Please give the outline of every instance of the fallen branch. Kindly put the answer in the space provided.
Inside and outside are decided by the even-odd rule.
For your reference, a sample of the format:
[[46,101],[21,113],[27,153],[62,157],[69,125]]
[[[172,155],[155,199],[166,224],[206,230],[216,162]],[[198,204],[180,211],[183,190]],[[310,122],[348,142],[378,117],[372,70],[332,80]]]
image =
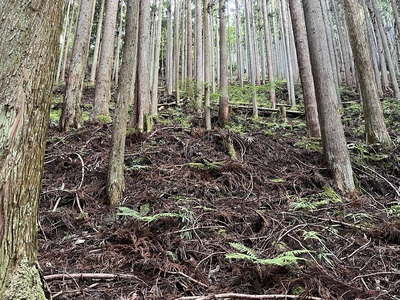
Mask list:
[[176,300],[192,300],[213,299],[231,298],[242,299],[295,299],[316,300],[322,300],[322,298],[316,297],[307,297],[295,295],[276,294],[266,295],[256,295],[242,294],[230,293],[226,293],[224,294],[220,294],[205,296],[190,296],[186,297],[176,298]]
[[133,278],[138,279],[138,277],[134,275],[126,274],[120,274],[100,273],[75,273],[71,274],[55,274],[43,276],[46,281],[60,280],[71,279],[100,279],[104,280],[117,279],[129,279]]

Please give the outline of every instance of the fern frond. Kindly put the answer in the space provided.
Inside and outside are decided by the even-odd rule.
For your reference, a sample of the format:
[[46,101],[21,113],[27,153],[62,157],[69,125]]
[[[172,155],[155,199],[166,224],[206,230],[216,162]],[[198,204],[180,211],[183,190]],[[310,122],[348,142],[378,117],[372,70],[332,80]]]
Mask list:
[[241,253],[253,258],[253,259],[257,259],[259,258],[257,254],[250,248],[240,243],[237,243],[233,242],[229,244],[230,246]]
[[140,221],[151,222],[155,221],[161,218],[170,217],[177,217],[180,215],[173,213],[161,213],[150,216],[144,216],[142,215],[138,212],[132,209],[125,207],[119,207],[120,212],[116,214],[118,215],[131,217]]

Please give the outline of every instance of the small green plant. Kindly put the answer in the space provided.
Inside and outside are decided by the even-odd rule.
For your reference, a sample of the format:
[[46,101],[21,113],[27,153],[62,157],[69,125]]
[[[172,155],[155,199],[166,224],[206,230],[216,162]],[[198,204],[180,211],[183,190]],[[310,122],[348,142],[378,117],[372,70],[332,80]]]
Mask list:
[[190,167],[206,171],[209,170],[217,169],[224,165],[225,163],[225,161],[217,161],[215,162],[208,162],[202,163],[192,162],[187,164],[190,166]]
[[323,187],[323,192],[315,194],[310,195],[306,197],[302,198],[295,197],[296,200],[294,202],[290,203],[290,207],[294,210],[306,210],[310,211],[327,206],[328,205],[342,202],[341,198],[337,194],[328,184]]
[[311,151],[323,153],[322,152],[321,143],[321,139],[317,138],[308,138],[304,137],[301,141],[295,143],[294,146],[297,147],[305,149],[308,151],[313,152]]
[[102,123],[111,123],[112,121],[111,117],[106,115],[100,115],[96,117],[96,120]]
[[252,249],[247,247],[240,243],[230,243],[230,246],[240,252],[229,253],[225,255],[226,258],[231,259],[238,259],[247,260],[253,263],[258,264],[267,265],[286,266],[295,265],[298,261],[302,260],[303,261],[307,261],[307,259],[296,256],[298,255],[311,252],[307,250],[301,250],[287,251],[271,259],[263,259],[259,257],[257,253],[255,253]]
[[120,207],[118,208],[120,212],[117,213],[118,216],[124,216],[131,217],[137,220],[142,221],[149,222],[147,223],[153,222],[161,218],[171,218],[178,217],[181,215],[174,213],[161,213],[150,216],[144,216],[137,211],[134,210],[127,207]]
[[395,202],[390,202],[389,205],[391,205],[389,209],[388,210],[388,214],[391,216],[396,217],[400,217],[400,202],[394,201]]

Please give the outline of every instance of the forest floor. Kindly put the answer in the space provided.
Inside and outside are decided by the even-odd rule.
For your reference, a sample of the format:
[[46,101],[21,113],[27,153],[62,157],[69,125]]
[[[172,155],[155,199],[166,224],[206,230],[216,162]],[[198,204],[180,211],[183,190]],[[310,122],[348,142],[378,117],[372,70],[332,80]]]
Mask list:
[[[247,112],[236,112],[228,130],[214,129],[208,132],[202,128],[200,120],[190,116],[187,109],[172,107],[162,110],[152,132],[139,136],[128,136],[125,159],[126,191],[120,208],[110,208],[105,202],[108,153],[110,148],[111,125],[86,123],[80,130],[64,133],[59,132],[54,121],[50,126],[46,153],[40,209],[39,262],[54,299],[332,299],[400,299],[400,107],[394,100],[387,100],[384,105],[394,146],[367,145],[363,140],[361,110],[358,102],[348,102],[345,106],[343,116],[354,172],[358,181],[358,193],[350,198],[337,193],[324,164],[319,140],[306,138],[304,117],[290,117],[284,123],[275,115],[252,120]],[[227,148],[228,143],[233,143],[238,159],[232,160]],[[163,101],[173,101],[165,96]]]

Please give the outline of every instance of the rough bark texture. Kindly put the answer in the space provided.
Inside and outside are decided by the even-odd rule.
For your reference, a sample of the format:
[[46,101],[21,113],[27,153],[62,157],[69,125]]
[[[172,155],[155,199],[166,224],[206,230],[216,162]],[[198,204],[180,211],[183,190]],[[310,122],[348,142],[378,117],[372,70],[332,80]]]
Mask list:
[[219,5],[220,27],[219,29],[220,39],[219,43],[220,47],[220,80],[220,88],[219,109],[219,122],[223,127],[229,120],[229,102],[228,93],[228,74],[227,51],[226,28],[226,8],[225,4],[226,0],[219,0]]
[[358,80],[362,97],[363,105],[363,110],[365,121],[365,129],[367,141],[371,143],[391,144],[391,140],[386,128],[384,117],[375,81],[373,67],[363,23],[360,14],[362,10],[359,4],[358,0],[346,0],[344,1],[346,17],[351,44],[354,55],[355,64],[357,71]]
[[190,80],[194,79],[193,78],[193,34],[192,25],[192,4],[191,0],[186,0],[187,10],[186,28],[187,38],[187,43],[186,50],[187,54],[186,55],[187,63],[186,68],[187,66],[187,78]]
[[203,9],[204,9],[203,13],[204,35],[204,96],[205,122],[206,130],[211,130],[211,106],[210,102],[211,82],[211,51],[213,51],[211,46],[210,27],[210,21],[209,17],[211,8],[209,0],[203,0]]
[[37,264],[37,218],[45,144],[53,82],[55,77],[57,53],[62,21],[63,0],[29,1],[4,1],[0,13],[0,75],[0,299],[7,300],[32,299],[46,299]]
[[126,25],[123,60],[121,70],[121,78],[118,90],[118,94],[113,123],[112,141],[109,159],[109,164],[107,184],[107,193],[108,203],[114,206],[119,204],[122,198],[125,185],[124,182],[124,158],[126,134],[128,115],[128,109],[131,99],[132,91],[135,87],[137,56],[138,15],[139,9],[139,0],[130,0],[127,2]]
[[146,131],[147,132],[151,131],[152,123],[151,112],[150,108],[151,103],[150,90],[150,72],[149,67],[151,58],[149,54],[150,44],[150,0],[140,0],[139,17],[138,50],[137,58],[138,62],[137,64],[136,93],[134,108],[134,112],[131,124],[132,126],[137,128],[138,132]]
[[372,12],[375,16],[375,19],[378,30],[381,37],[381,41],[383,49],[383,52],[385,56],[387,66],[391,80],[392,87],[394,95],[394,97],[400,100],[400,90],[393,61],[391,56],[391,52],[388,44],[387,37],[385,33],[385,29],[382,22],[382,19],[377,9],[377,4],[376,6],[375,0],[370,0],[370,1]]
[[97,77],[96,81],[95,98],[93,109],[91,115],[91,119],[95,120],[104,116],[109,116],[109,102],[111,99],[111,80],[114,49],[115,30],[118,8],[118,0],[113,0],[111,1],[107,1],[103,32],[103,37],[101,43],[100,59],[98,69]]
[[289,3],[292,21],[299,68],[305,106],[307,130],[310,137],[321,137],[318,115],[317,104],[315,93],[314,81],[313,80],[309,50],[307,42],[307,33],[305,27],[305,23],[301,0],[289,0]]
[[203,27],[202,20],[202,0],[197,0],[195,7],[195,42],[195,70],[196,92],[196,102],[198,111],[202,108],[203,83],[204,79],[203,66],[203,55],[202,32]]
[[344,132],[339,113],[339,101],[330,59],[320,1],[318,0],[304,0],[303,4],[304,14],[306,22],[307,35],[314,81],[317,99],[320,124],[324,155],[328,167],[332,174],[337,186],[341,191],[349,193],[354,192],[355,188],[352,169],[346,143]]
[[96,37],[95,46],[93,54],[92,65],[91,72],[90,81],[93,85],[95,83],[97,70],[99,52],[100,48],[101,35],[102,31],[104,15],[104,12],[105,0],[102,0],[101,4],[98,18],[97,27]]
[[94,0],[81,0],[77,24],[76,25],[76,29],[74,43],[70,65],[70,69],[67,80],[66,89],[60,122],[60,129],[65,132],[71,128],[80,128],[82,121],[80,106],[83,88],[83,85],[88,56],[90,34],[91,32],[91,23],[94,6]]
[[270,100],[273,108],[277,107],[276,106],[276,93],[275,88],[274,65],[272,53],[271,37],[271,33],[268,15],[267,3],[266,1],[268,0],[262,0],[263,8],[264,23],[264,28],[265,40],[267,56],[268,70],[268,78],[270,86]]

